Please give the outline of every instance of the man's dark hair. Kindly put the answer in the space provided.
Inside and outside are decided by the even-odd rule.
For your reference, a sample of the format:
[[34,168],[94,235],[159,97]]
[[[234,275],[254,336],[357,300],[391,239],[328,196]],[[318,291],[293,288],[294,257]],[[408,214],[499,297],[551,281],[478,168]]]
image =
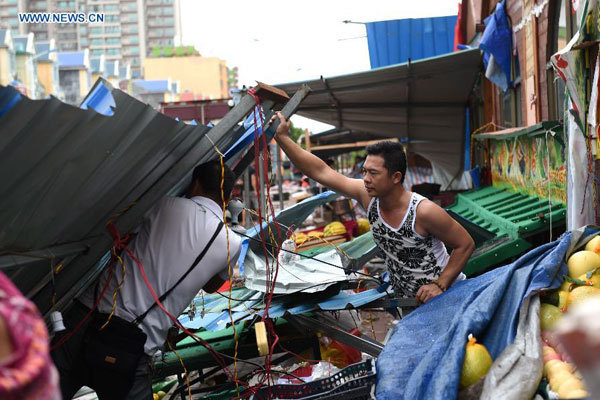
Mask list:
[[[221,162],[218,160],[212,160],[196,167],[193,171],[192,182],[198,182],[201,186],[204,192],[212,197],[219,199],[221,198],[221,189],[222,173]],[[223,193],[226,200],[230,197],[236,180],[234,172],[224,163],[224,172]]]
[[376,155],[382,157],[384,160],[384,166],[388,169],[388,173],[391,177],[395,172],[399,172],[402,174],[401,183],[404,182],[407,166],[406,156],[403,147],[400,143],[391,141],[382,141],[366,147],[367,155]]

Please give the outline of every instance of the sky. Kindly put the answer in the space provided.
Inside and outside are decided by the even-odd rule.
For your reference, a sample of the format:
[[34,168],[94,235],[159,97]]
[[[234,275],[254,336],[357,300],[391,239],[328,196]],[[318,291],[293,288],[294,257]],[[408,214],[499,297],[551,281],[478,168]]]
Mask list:
[[[341,21],[368,22],[409,18],[433,17],[457,14],[459,0],[319,0],[280,1],[262,0],[255,1],[231,0],[181,0],[182,21],[182,44],[195,46],[202,56],[223,58],[229,67],[239,67],[239,85],[254,86],[257,81],[273,84],[278,84],[327,77],[362,71],[370,69],[365,24],[346,24]],[[318,132],[328,129],[330,126],[295,115],[292,120],[295,126]]]

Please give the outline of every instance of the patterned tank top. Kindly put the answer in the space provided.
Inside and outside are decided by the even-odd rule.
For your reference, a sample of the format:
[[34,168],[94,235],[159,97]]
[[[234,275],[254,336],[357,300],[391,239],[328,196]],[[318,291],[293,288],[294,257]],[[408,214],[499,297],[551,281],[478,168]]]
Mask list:
[[[449,255],[443,242],[430,235],[423,237],[414,230],[417,207],[424,197],[416,193],[412,193],[408,208],[404,217],[399,226],[395,228],[390,226],[381,218],[378,198],[373,198],[368,208],[368,217],[375,242],[385,255],[385,260],[391,283],[396,295],[402,297],[414,297],[420,287],[438,278],[448,262]],[[456,282],[465,278],[464,274],[460,274],[455,281]]]

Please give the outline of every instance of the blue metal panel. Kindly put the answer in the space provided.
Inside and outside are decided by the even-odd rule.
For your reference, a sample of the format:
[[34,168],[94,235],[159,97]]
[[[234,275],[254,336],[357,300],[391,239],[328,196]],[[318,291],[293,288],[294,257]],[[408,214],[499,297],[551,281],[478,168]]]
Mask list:
[[80,106],[81,109],[86,109],[90,108],[101,114],[108,116],[114,115],[114,110],[116,107],[115,101],[108,87],[100,80],[98,80],[90,92],[83,101]]
[[21,95],[14,87],[10,86],[0,86],[0,117],[7,113],[11,108],[21,100]]
[[409,58],[413,61],[452,52],[454,41],[454,28],[457,20],[457,16],[446,16],[444,17],[382,21],[366,24],[371,68],[377,68],[406,62]]

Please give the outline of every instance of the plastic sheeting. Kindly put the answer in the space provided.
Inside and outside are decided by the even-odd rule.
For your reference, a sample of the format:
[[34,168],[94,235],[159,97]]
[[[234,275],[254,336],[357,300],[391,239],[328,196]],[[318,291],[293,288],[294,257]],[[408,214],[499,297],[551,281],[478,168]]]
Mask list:
[[[582,232],[566,233],[557,241],[543,245],[524,255],[512,264],[496,269],[478,277],[459,282],[444,294],[419,307],[397,325],[393,334],[378,360],[377,399],[456,399],[464,355],[464,347],[470,332],[485,345],[494,360],[515,340],[519,319],[519,312],[526,298],[540,290],[559,287],[563,275],[567,273],[565,258],[580,239]],[[595,230],[587,229],[585,235],[592,234]]]
[[484,20],[486,27],[479,45],[480,49],[484,50],[484,65],[486,69],[486,77],[505,91],[512,85],[511,78],[511,66],[512,56],[511,52],[512,32],[509,26],[505,8],[505,0],[497,4],[495,12]]

